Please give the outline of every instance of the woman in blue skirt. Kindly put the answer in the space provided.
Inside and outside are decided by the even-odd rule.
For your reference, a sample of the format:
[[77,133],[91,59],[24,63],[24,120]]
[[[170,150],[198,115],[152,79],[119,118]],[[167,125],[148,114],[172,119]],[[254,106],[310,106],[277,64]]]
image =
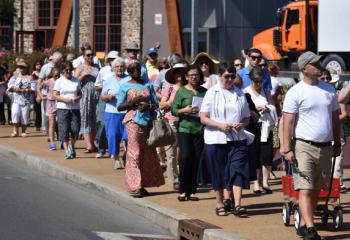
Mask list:
[[244,93],[238,88],[234,87],[234,80],[236,76],[234,67],[224,63],[219,66],[220,81],[210,89],[207,92],[202,102],[200,114],[201,121],[205,126],[204,135],[205,147],[205,160],[210,172],[213,188],[215,192],[217,205],[215,211],[218,216],[226,216],[231,209],[233,204],[230,198],[230,192],[233,191],[234,199],[234,203],[233,212],[235,216],[242,217],[247,215],[246,210],[241,205],[242,188],[249,188],[249,170],[247,156],[247,137],[244,128],[249,123],[250,111]]

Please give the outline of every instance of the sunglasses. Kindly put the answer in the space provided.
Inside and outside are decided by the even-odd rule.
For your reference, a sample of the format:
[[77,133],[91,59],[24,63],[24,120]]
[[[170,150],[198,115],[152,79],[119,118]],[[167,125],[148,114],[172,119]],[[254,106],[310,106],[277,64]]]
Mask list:
[[87,54],[84,56],[91,57],[94,55],[92,54]]
[[325,81],[325,80],[330,81],[332,80],[332,77],[321,77],[320,80]]
[[209,63],[205,61],[201,61],[203,62],[199,62],[199,65],[207,65],[208,67]]
[[72,72],[74,70],[72,69],[64,69],[65,72]]
[[235,67],[242,66],[244,65],[242,64],[234,64]]
[[226,80],[230,79],[234,79],[236,76],[236,75],[232,73],[230,74],[225,74],[221,76]]
[[262,57],[260,56],[250,56],[250,58],[254,61],[259,60],[257,61],[261,61]]

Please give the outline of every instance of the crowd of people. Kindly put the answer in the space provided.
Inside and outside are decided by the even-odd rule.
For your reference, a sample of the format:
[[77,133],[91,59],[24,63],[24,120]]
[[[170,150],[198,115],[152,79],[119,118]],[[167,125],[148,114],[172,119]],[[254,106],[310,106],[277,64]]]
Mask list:
[[[23,58],[16,59],[16,71],[5,71],[0,86],[0,123],[5,123],[5,102],[8,110],[8,123],[13,124],[12,137],[27,136],[27,127],[30,123],[30,111],[34,110],[35,126],[38,131],[44,129],[49,141],[49,150],[64,149],[64,159],[76,158],[76,140],[84,139],[85,148],[84,153],[96,153],[96,158],[110,157],[115,160],[114,169],[125,169],[126,188],[131,196],[139,198],[150,194],[145,188],[162,186],[165,182],[164,172],[175,190],[179,191],[178,201],[198,201],[197,190],[200,186],[210,184],[214,191],[216,200],[215,215],[225,216],[231,213],[238,217],[244,217],[248,214],[242,203],[242,191],[249,188],[252,182],[254,195],[273,194],[269,181],[275,177],[272,170],[273,160],[277,151],[290,163],[297,164],[300,170],[311,177],[312,182],[306,182],[299,176],[295,185],[300,191],[300,207],[303,218],[300,235],[308,239],[319,239],[313,224],[313,203],[329,174],[332,155],[337,156],[335,176],[340,178],[341,189],[346,190],[342,180],[342,151],[348,130],[340,131],[340,126],[348,125],[350,86],[344,86],[337,99],[335,84],[339,83],[339,76],[332,70],[323,69],[319,63],[320,57],[310,52],[302,54],[297,62],[301,72],[301,81],[288,91],[283,105],[282,98],[285,94],[279,77],[279,67],[267,61],[259,49],[249,49],[243,59],[237,58],[228,63],[220,62],[206,53],[199,53],[190,63],[177,53],[172,54],[166,59],[160,60],[158,54],[159,44],[146,50],[146,61],[140,61],[140,47],[132,41],[125,49],[124,55],[116,51],[108,52],[102,64],[94,54],[91,44],[84,44],[81,48],[82,55],[75,59],[72,55],[64,56],[56,50],[44,64],[38,60],[31,69]],[[177,137],[173,144],[163,147],[148,146],[147,141],[156,115],[164,115]],[[120,149],[121,144],[125,150],[122,156]]]

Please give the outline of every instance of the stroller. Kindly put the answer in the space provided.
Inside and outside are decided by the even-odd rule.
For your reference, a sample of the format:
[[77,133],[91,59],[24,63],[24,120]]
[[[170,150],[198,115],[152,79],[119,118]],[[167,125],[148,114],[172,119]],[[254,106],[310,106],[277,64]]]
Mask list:
[[[328,191],[322,190],[320,192],[319,198],[316,209],[315,216],[320,216],[322,225],[327,225],[329,220],[329,219],[333,219],[333,226],[335,230],[340,230],[343,224],[343,215],[342,208],[340,204],[340,197],[339,178],[333,178],[335,163],[335,157],[333,157],[333,161],[331,175],[330,183]],[[299,192],[294,190],[292,172],[301,173],[296,165],[287,163],[287,161],[283,160],[286,162],[287,174],[288,175],[282,176],[282,188],[284,199],[284,203],[282,209],[282,216],[283,222],[285,226],[289,226],[290,220],[291,215],[293,215],[295,229],[298,230],[301,226],[301,213],[298,204]]]

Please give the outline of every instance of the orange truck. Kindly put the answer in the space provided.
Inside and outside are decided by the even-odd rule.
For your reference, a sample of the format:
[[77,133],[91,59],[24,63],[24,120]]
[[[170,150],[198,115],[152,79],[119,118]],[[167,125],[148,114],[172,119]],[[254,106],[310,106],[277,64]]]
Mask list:
[[300,54],[308,50],[316,52],[324,56],[322,62],[323,66],[327,68],[332,68],[341,73],[350,69],[350,31],[347,30],[350,19],[350,0],[302,0],[298,1],[294,1],[283,7],[277,10],[277,22],[276,26],[259,33],[254,36],[252,46],[261,50],[264,56],[271,61],[277,61],[282,68],[287,70],[292,69],[296,66],[295,63]]

